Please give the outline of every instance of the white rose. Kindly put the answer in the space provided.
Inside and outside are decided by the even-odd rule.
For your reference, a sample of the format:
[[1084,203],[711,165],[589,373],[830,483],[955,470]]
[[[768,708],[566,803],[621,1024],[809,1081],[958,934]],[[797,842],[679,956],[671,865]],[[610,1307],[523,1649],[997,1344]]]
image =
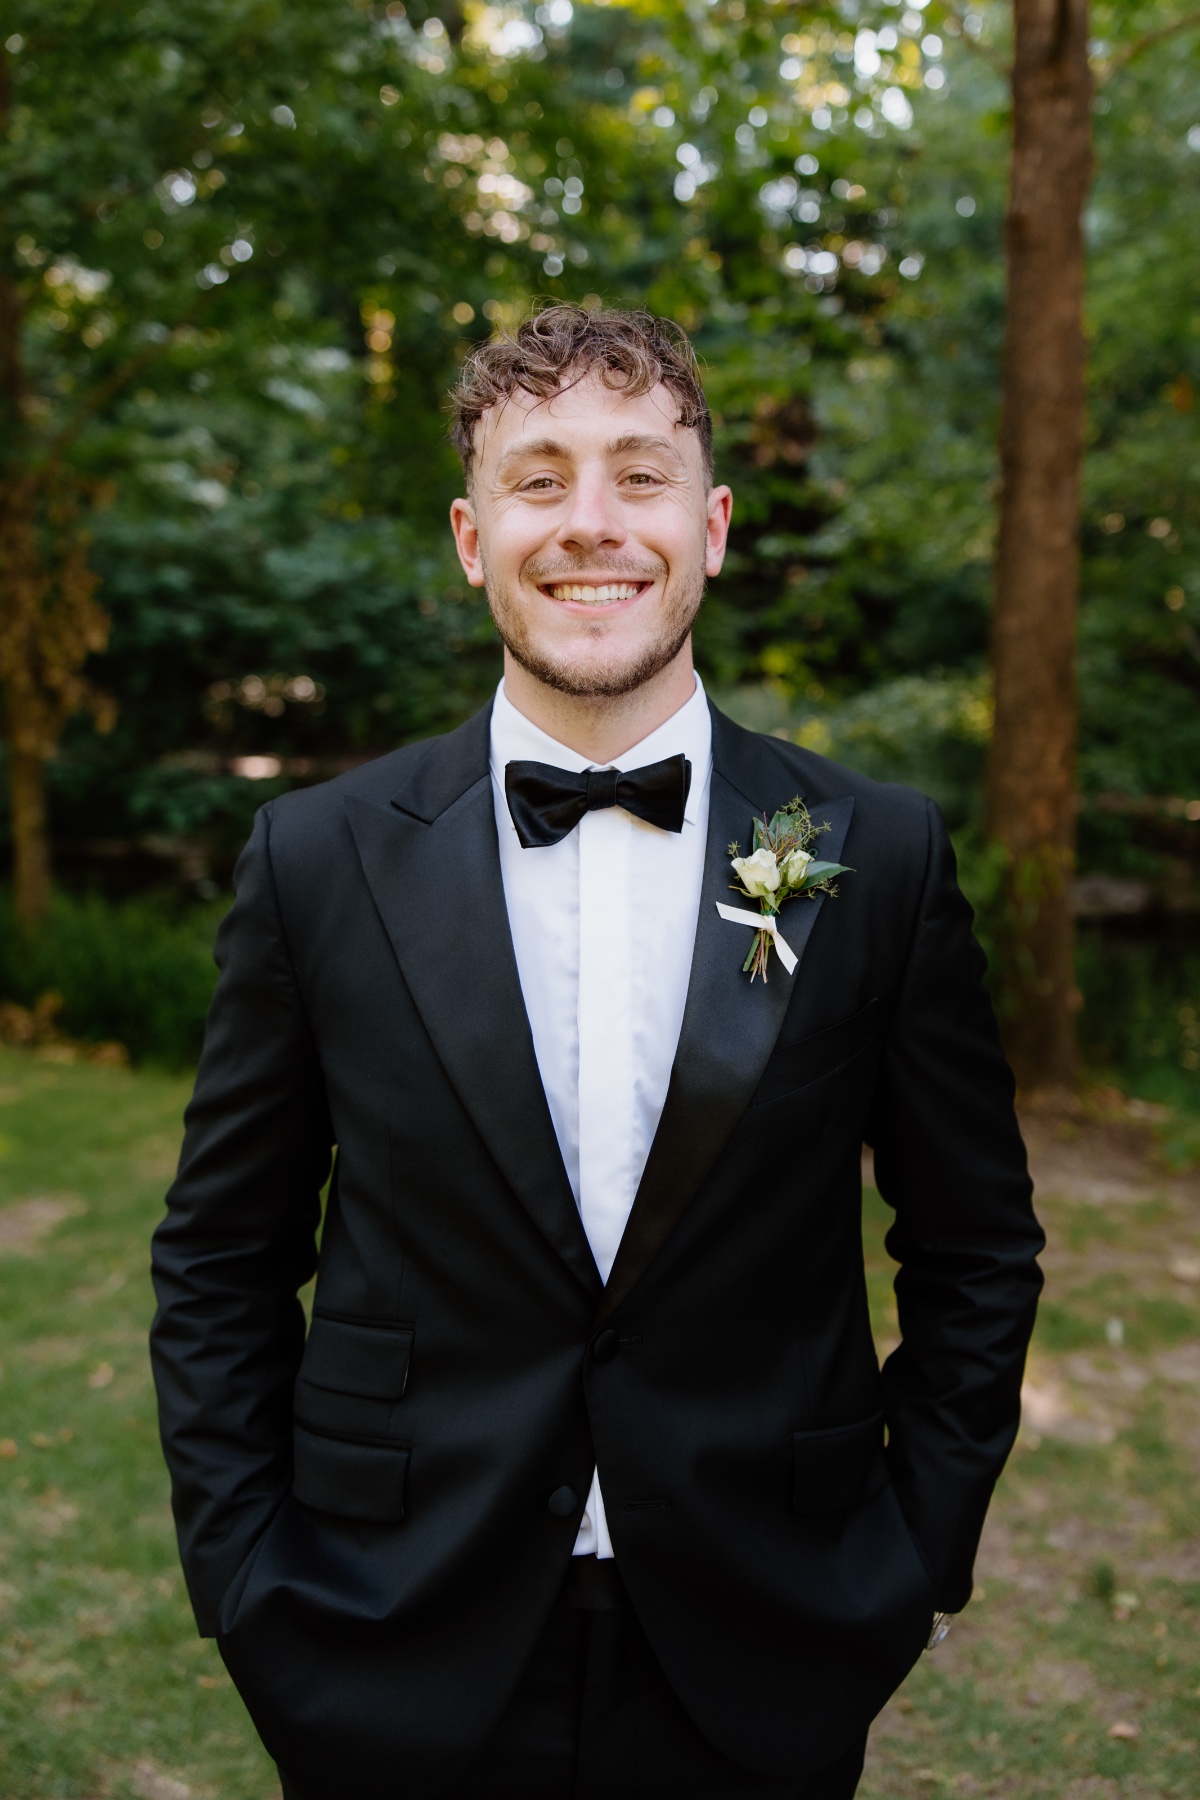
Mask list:
[[733,859],[731,866],[749,895],[756,898],[770,898],[779,888],[781,879],[780,872],[775,856],[769,849],[761,848],[748,857]]
[[814,859],[810,852],[797,848],[790,852],[782,866],[783,877],[788,886],[796,888],[802,884],[807,870]]

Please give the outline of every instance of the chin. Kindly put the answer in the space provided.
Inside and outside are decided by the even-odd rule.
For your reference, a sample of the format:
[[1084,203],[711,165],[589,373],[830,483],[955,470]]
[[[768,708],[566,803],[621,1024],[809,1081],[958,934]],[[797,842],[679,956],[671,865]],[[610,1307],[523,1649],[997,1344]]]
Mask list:
[[547,685],[562,693],[582,699],[617,698],[638,688],[660,671],[658,663],[648,669],[643,658],[625,659],[584,660],[580,661],[560,658],[526,662],[526,668]]
[[672,662],[681,646],[673,641],[655,641],[617,647],[610,644],[566,649],[561,645],[508,640],[507,645],[514,658],[528,673],[558,692],[582,699],[617,698],[644,685]]
[[619,620],[580,620],[573,630],[542,631],[531,627],[533,622],[518,610],[492,601],[493,616],[500,635],[514,660],[539,681],[560,693],[580,699],[616,699],[645,685],[669,667],[687,642],[698,605],[678,605],[654,620],[633,621],[627,614],[624,630]]

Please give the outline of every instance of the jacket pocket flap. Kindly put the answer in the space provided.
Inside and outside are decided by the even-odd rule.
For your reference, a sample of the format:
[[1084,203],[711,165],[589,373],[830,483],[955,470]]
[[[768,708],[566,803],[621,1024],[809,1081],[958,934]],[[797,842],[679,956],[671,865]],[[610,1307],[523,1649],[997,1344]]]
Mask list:
[[805,1514],[848,1509],[887,1481],[883,1447],[883,1411],[868,1418],[842,1427],[794,1433],[794,1511]]
[[405,1393],[414,1333],[411,1327],[394,1327],[352,1322],[318,1314],[313,1319],[300,1370],[302,1379],[318,1387],[373,1399],[398,1401]]
[[846,1064],[878,1034],[882,1009],[876,996],[854,1015],[794,1043],[777,1045],[752,1099],[752,1105],[761,1105],[780,1098]]
[[399,1523],[403,1520],[409,1449],[401,1445],[367,1444],[317,1434],[295,1426],[293,1496],[304,1505],[348,1517],[383,1523]]

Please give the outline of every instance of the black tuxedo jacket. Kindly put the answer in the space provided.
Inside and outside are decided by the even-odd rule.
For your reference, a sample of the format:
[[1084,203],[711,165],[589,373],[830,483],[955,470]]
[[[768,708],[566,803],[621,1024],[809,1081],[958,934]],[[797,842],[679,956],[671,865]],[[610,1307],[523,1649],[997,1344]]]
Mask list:
[[[666,1105],[609,1283],[600,1283],[558,1150],[519,986],[505,909],[488,766],[489,715],[264,808],[238,867],[237,898],[217,940],[220,973],[177,1180],[155,1240],[153,1354],[183,1562],[201,1631],[213,1634],[269,1750],[326,1800],[417,1800],[437,1793],[473,1759],[503,1709],[560,1588],[596,1462],[619,1567],[641,1622],[682,1702],[718,1749],[748,1769],[785,1778],[822,1767],[860,1734],[923,1649],[934,1609],[962,1608],[986,1505],[1015,1433],[1023,1359],[1040,1284],[1037,1227],[1011,1093],[944,827],[932,803],[738,727],[714,710],[711,819],[690,990]],[[741,973],[749,934],[715,912],[731,894],[727,845],[799,792],[829,832],[821,853],[852,865],[835,898],[790,901],[780,922],[801,963],[789,978],[773,956],[767,986]],[[863,1139],[890,1207],[903,1344],[879,1368],[869,1327],[860,1228]],[[297,1291],[318,1271],[308,1339]],[[320,1194],[333,1166],[319,1254]]]

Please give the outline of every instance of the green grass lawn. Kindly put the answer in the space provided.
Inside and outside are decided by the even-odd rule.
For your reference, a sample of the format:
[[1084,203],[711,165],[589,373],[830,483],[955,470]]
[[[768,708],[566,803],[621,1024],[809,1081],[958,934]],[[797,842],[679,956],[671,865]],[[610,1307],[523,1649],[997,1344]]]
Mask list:
[[[1028,1422],[988,1523],[976,1598],[943,1647],[923,1661],[875,1730],[861,1800],[942,1794],[1198,1800],[1200,1791],[1200,1520],[1197,1508],[1200,1424],[1200,1182],[1154,1171],[1145,1134],[1103,1124],[1038,1128],[1033,1147],[1048,1171],[1039,1203],[1050,1232],[1048,1299],[1033,1358]],[[175,1159],[187,1082],[162,1075],[48,1062],[23,1052],[0,1051],[0,1623],[4,1677],[0,1707],[0,1800],[276,1800],[277,1782],[211,1644],[196,1638],[176,1560],[144,1341],[151,1311],[147,1245]],[[881,1341],[894,1334],[882,1203],[867,1196],[871,1295]]]
[[211,1642],[198,1640],[179,1571],[157,1433],[145,1338],[153,1307],[148,1271],[148,1239],[173,1170],[188,1082],[164,1075],[43,1062],[24,1052],[0,1051],[0,1630],[4,1677],[0,1692],[0,1794],[7,1800],[186,1800],[277,1800],[278,1782]]

